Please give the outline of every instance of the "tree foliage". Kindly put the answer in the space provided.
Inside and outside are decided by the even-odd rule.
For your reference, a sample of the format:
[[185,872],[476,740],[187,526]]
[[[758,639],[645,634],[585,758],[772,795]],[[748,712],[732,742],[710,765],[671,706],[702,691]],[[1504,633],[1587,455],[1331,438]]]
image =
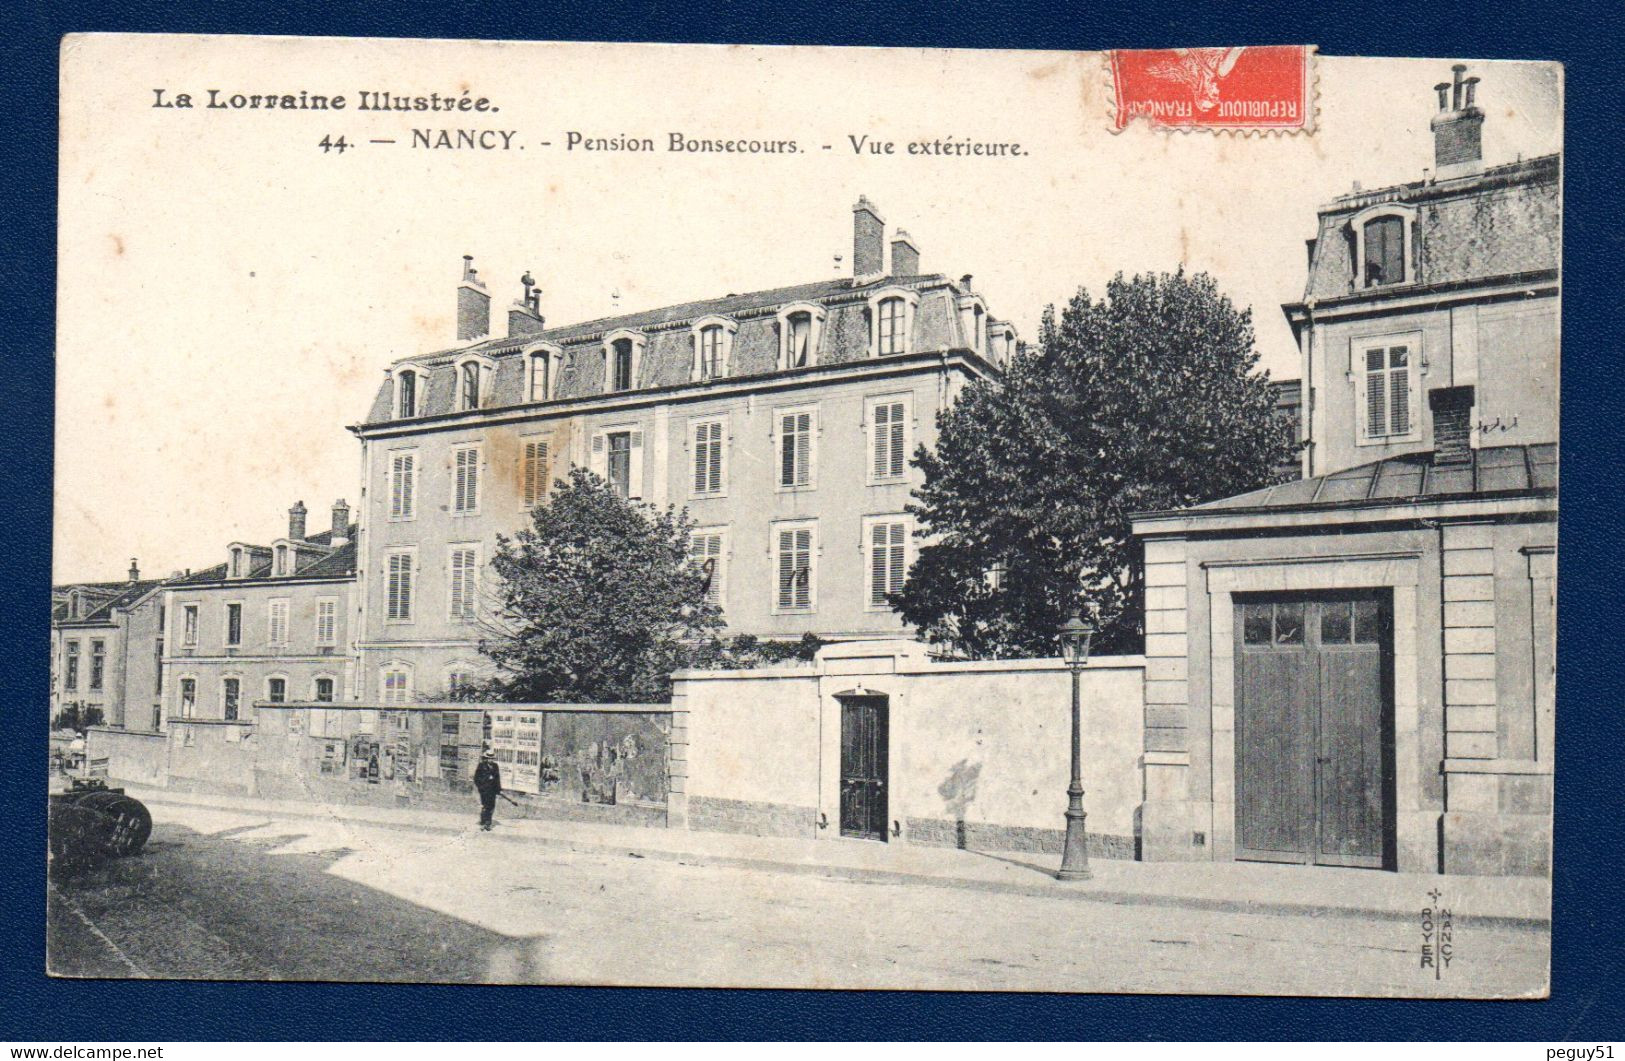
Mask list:
[[689,535],[694,525],[687,514],[626,501],[600,477],[576,467],[546,503],[533,509],[532,526],[509,538],[500,535],[491,567],[496,580],[493,628],[481,648],[499,669],[496,679],[468,693],[471,698],[537,702],[660,702],[669,697],[671,671],[690,664],[696,646],[712,641],[723,624],[720,608],[705,599],[708,574],[689,559]]
[[937,449],[920,448],[913,462],[925,475],[911,510],[933,543],[923,547],[894,606],[932,641],[978,657],[1053,655],[1056,629],[1075,606],[1093,609],[1102,624],[1096,650],[1137,650],[1142,614],[1130,514],[1190,506],[1266,485],[1294,447],[1289,426],[1277,416],[1267,374],[1258,372],[1250,310],[1237,310],[1207,274],[1114,277],[1098,302],[1081,288],[1056,319],[1053,305],[1045,310],[1037,350],[1017,356],[1002,382],[973,382],[940,417]]
[[90,727],[104,725],[104,713],[100,707],[85,705],[79,702],[72,702],[63,707],[52,722],[52,730],[73,729],[83,736]]

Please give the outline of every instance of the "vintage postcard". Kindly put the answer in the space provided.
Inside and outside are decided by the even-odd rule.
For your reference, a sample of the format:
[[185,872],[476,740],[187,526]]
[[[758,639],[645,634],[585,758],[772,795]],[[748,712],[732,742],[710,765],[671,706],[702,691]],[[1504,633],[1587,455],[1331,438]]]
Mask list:
[[62,42],[48,965],[62,977],[1531,998],[1548,992],[1552,842],[1563,71],[1556,63],[1335,57],[1308,45],[1077,53],[80,34]]

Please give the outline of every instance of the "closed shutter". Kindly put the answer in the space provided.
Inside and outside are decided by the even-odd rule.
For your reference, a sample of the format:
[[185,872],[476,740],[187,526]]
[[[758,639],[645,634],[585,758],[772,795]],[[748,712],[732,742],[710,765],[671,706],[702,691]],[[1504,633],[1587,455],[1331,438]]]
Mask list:
[[695,429],[694,458],[694,493],[699,494],[712,494],[721,492],[723,488],[723,446],[722,442],[723,426],[720,421],[699,423]]
[[1386,351],[1381,348],[1367,351],[1366,393],[1368,425],[1367,436],[1375,438],[1387,435],[1387,394],[1385,366]]
[[450,616],[454,619],[472,619],[475,612],[475,584],[476,562],[475,549],[461,548],[452,550],[450,578]]
[[626,496],[631,500],[642,499],[643,475],[643,431],[631,431],[629,440],[628,475]]
[[780,486],[789,487],[810,485],[810,473],[812,433],[812,415],[809,411],[782,415],[780,423],[781,453]]
[[698,533],[691,536],[690,547],[690,559],[698,566],[703,567],[708,561],[711,565],[709,582],[706,592],[706,600],[712,604],[720,601],[723,572],[722,539],[721,532],[715,533]]
[[387,595],[386,618],[393,620],[409,620],[411,616],[412,576],[412,557],[408,554],[393,554],[388,558],[387,581],[386,591]]
[[810,608],[811,573],[811,530],[806,528],[780,530],[778,534],[778,608],[786,610],[801,610]]
[[408,519],[413,517],[415,486],[415,459],[413,454],[396,454],[392,460],[391,483],[391,518]]
[[906,573],[906,525],[902,522],[874,524],[871,531],[870,585],[870,602],[872,606],[885,606],[888,602],[888,596],[901,591]]
[[873,427],[873,476],[878,479],[900,477],[904,472],[905,449],[905,405],[901,402],[889,402],[874,406]]
[[476,510],[478,505],[478,463],[479,453],[476,448],[470,447],[455,451],[454,512],[471,512]]
[[1390,418],[1390,434],[1403,435],[1410,432],[1409,359],[1407,347],[1395,347],[1389,350]]
[[522,474],[524,503],[527,508],[533,507],[545,498],[548,484],[548,446],[546,442],[536,441],[528,441],[524,443],[522,460],[523,464]]
[[324,600],[317,603],[317,625],[316,636],[317,644],[325,646],[333,645],[336,640],[336,602]]
[[606,435],[601,432],[593,434],[589,459],[589,466],[591,471],[600,478],[608,478],[607,467],[607,448]]

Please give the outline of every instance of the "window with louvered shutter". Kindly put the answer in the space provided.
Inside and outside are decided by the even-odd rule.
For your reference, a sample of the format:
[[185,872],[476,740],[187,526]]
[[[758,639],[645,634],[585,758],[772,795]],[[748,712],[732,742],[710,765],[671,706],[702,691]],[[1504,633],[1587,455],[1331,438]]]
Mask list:
[[780,487],[798,487],[811,485],[812,413],[804,411],[784,414],[780,418]]
[[455,548],[451,551],[450,566],[450,619],[469,621],[475,617],[475,584],[477,568],[476,550],[472,548]]
[[812,533],[810,528],[781,529],[777,534],[778,544],[778,609],[783,610],[806,610],[811,608],[812,555],[811,543]]
[[872,426],[872,443],[873,453],[872,474],[875,479],[898,478],[904,474],[906,454],[906,436],[905,403],[899,401],[876,404],[873,409]]
[[465,447],[454,450],[454,486],[453,511],[457,513],[467,513],[476,511],[478,507],[478,472],[479,452],[476,447]]
[[282,645],[288,642],[288,616],[289,602],[284,599],[276,599],[269,602],[269,642],[274,645]]
[[316,630],[316,642],[318,646],[333,646],[336,642],[336,618],[337,602],[325,599],[317,601]]
[[721,597],[723,574],[723,535],[719,532],[697,532],[690,536],[690,559],[698,566],[703,567],[708,561],[711,566],[710,580],[707,589],[705,599],[711,603],[718,603]]
[[870,557],[870,606],[881,607],[888,605],[888,596],[901,591],[906,573],[906,523],[900,522],[874,523],[871,528]]
[[392,519],[412,519],[414,515],[415,499],[415,454],[401,453],[393,456],[391,466],[391,502],[390,515]]
[[1408,346],[1369,348],[1365,353],[1365,372],[1367,437],[1372,439],[1408,435],[1411,431],[1411,409],[1410,350]]
[[525,441],[523,448],[522,460],[523,464],[522,473],[524,505],[529,508],[541,503],[546,497],[548,485],[548,443],[540,441]]
[[386,574],[386,619],[396,621],[409,621],[412,616],[412,555],[404,553],[397,553],[388,555]]
[[720,493],[723,489],[723,424],[720,420],[697,423],[694,429],[694,494],[699,495]]

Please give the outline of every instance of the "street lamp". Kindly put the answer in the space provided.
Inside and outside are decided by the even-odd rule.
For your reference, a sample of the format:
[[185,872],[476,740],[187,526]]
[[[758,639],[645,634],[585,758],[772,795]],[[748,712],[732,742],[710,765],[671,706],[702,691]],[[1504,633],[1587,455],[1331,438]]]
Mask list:
[[1084,880],[1090,877],[1087,852],[1086,813],[1083,806],[1084,791],[1082,786],[1080,681],[1082,671],[1087,663],[1092,639],[1098,628],[1092,618],[1084,618],[1075,610],[1058,632],[1063,658],[1071,674],[1071,768],[1062,865],[1057,875],[1059,880]]

